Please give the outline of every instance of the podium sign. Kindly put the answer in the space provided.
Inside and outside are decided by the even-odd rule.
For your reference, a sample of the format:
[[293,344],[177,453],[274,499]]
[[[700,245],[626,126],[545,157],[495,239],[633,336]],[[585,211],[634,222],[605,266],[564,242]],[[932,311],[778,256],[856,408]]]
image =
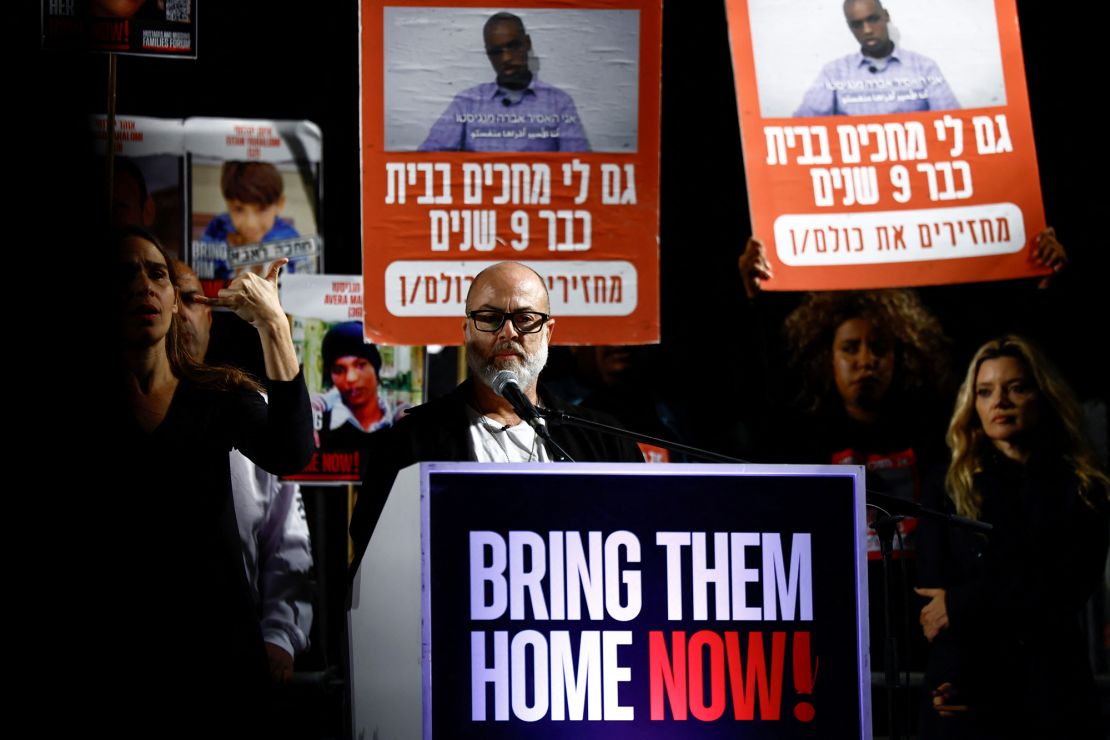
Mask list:
[[704,738],[871,737],[870,720],[862,468],[849,466],[554,464],[498,465],[427,463],[401,473],[360,568],[351,618],[353,728],[386,737],[577,738]]

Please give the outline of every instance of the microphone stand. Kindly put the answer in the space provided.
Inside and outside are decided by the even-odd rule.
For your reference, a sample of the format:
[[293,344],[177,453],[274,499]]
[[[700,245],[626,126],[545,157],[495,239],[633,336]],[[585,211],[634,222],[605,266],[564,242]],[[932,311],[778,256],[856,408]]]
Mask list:
[[[894,694],[899,673],[897,650],[891,630],[892,615],[889,572],[893,558],[893,539],[898,523],[906,516],[936,519],[950,526],[960,527],[987,534],[993,529],[990,524],[925,507],[917,503],[877,492],[865,488],[867,503],[884,513],[871,525],[879,535],[883,564],[884,623],[886,639],[885,664],[888,728],[889,736],[896,740],[894,717]],[[562,411],[536,407],[540,417],[551,421],[555,425],[572,426],[604,433],[638,442],[643,442],[709,461],[744,464],[748,461],[631,431],[572,415]]]
[[[566,425],[587,429],[638,442],[643,442],[710,461],[727,463],[752,464],[750,461],[659,438],[576,416],[559,410],[535,407],[542,419],[551,421],[554,426]],[[893,514],[938,520],[950,525],[985,533],[993,531],[991,524],[929,508],[912,501],[865,489],[867,503]]]
[[533,428],[538,436],[554,449],[557,454],[561,455],[564,461],[574,462],[573,458],[552,438],[545,419],[539,408],[535,408],[537,415],[534,420],[528,422]]
[[748,463],[749,461],[674,442],[627,430],[592,420],[574,416],[563,411],[537,407],[537,411],[543,419],[550,420],[555,425],[572,426],[596,431],[637,442],[642,442],[709,461],[729,463]]
[[[893,540],[899,523],[907,516],[933,519],[944,522],[948,526],[961,527],[981,533],[989,533],[993,528],[991,524],[931,509],[914,502],[867,490],[868,505],[877,509],[881,514],[870,524],[879,537],[882,563],[884,633],[885,639],[884,655],[887,708],[888,736],[894,740],[901,737],[894,724],[894,703],[896,690],[900,688],[907,690],[907,710],[906,719],[908,722],[908,686],[902,686],[899,682],[899,659],[896,640],[892,631],[892,615],[890,575],[893,561]],[[909,618],[908,608],[905,618]]]

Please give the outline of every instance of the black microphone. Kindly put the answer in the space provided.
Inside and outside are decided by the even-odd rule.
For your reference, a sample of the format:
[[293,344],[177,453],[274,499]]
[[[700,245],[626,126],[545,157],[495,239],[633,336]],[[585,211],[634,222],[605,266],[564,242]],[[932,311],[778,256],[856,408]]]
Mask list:
[[870,73],[875,74],[879,71],[877,67],[873,65],[869,65],[868,69]]
[[541,437],[547,438],[547,431],[546,422],[535,407],[520,388],[519,381],[515,373],[509,370],[500,370],[494,377],[490,386],[495,393],[508,401],[520,418],[534,428]]
[[501,101],[503,106],[508,108],[511,104],[511,102],[508,98],[504,97],[503,97]]

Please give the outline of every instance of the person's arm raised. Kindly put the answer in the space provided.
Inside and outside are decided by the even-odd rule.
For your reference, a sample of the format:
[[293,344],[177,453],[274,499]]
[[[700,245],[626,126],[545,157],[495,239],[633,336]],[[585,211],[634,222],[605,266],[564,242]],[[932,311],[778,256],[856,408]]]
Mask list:
[[262,345],[266,374],[270,380],[288,381],[297,377],[299,369],[289,325],[279,301],[277,282],[281,269],[289,261],[285,257],[272,262],[265,279],[247,270],[234,278],[227,288],[220,290],[217,299],[203,299],[210,305],[230,308],[241,318],[251,324],[259,333]]

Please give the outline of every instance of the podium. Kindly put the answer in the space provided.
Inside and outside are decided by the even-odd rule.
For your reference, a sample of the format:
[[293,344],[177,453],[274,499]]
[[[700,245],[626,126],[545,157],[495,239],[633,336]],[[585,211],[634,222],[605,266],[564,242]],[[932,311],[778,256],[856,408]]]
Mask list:
[[400,472],[357,570],[348,618],[353,737],[383,740],[447,738],[722,738],[871,737],[863,468],[855,466],[420,463]]

